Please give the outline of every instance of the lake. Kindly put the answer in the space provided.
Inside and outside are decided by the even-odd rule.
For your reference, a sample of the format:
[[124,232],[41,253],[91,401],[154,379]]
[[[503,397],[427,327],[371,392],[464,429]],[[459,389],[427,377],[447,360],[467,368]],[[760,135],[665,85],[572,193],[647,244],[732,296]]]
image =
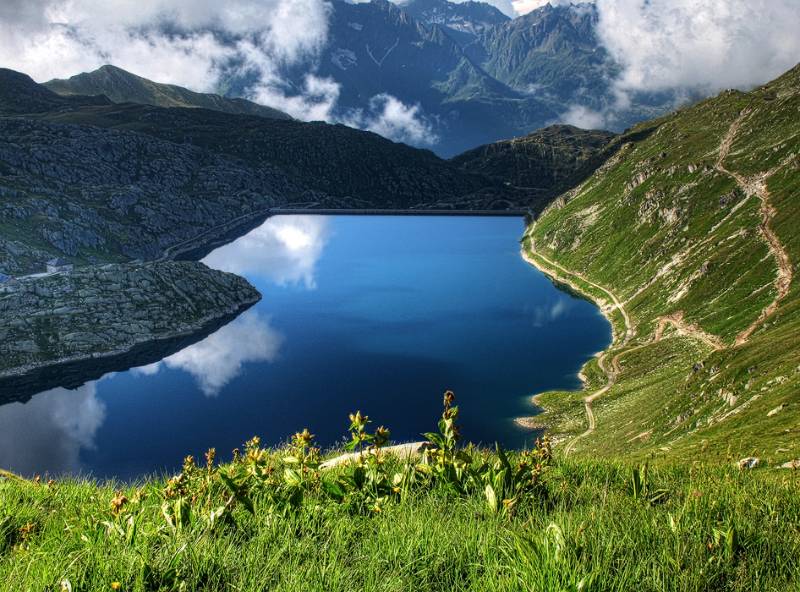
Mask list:
[[251,436],[259,435],[265,444],[277,444],[307,426],[327,448],[345,437],[349,413],[359,409],[373,420],[372,428],[387,425],[395,441],[420,440],[420,433],[435,429],[444,390],[453,389],[461,408],[462,434],[471,441],[517,448],[532,444],[536,434],[514,425],[514,418],[534,413],[529,396],[542,390],[579,388],[577,373],[584,362],[611,342],[610,326],[594,305],[560,290],[519,256],[519,240],[525,228],[522,219],[505,217],[327,216],[275,216],[248,234],[214,251],[204,260],[209,266],[243,275],[261,291],[264,300],[205,339],[157,363],[108,375],[74,390],[53,389],[34,396],[27,404],[9,403],[0,407],[0,467],[26,474],[80,474],[127,479],[178,468],[187,453],[201,459],[204,451],[214,446],[222,460]]

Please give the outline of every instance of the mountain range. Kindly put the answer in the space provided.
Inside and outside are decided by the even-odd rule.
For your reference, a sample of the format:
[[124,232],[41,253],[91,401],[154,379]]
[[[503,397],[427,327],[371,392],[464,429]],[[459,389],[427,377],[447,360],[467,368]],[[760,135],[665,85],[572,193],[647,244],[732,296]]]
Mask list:
[[[393,137],[432,149],[441,156],[449,157],[483,144],[528,134],[544,126],[564,120],[577,107],[611,114],[605,126],[616,131],[670,109],[676,103],[673,94],[632,96],[631,105],[619,109],[612,82],[619,69],[597,37],[598,11],[592,3],[553,6],[547,5],[512,20],[490,5],[479,2],[452,3],[445,0],[412,0],[400,6],[385,0],[357,3],[332,0],[326,38],[318,52],[290,64],[275,64],[273,74],[280,79],[280,92],[294,98],[303,95],[309,74],[333,86],[329,119],[373,129],[369,124],[380,117],[387,97],[395,98],[409,108],[427,132],[412,138]],[[186,93],[145,84],[126,90],[108,71],[65,81],[51,81],[48,86],[59,93],[86,94],[102,93],[114,100],[137,100],[169,107],[186,101]],[[259,98],[258,86],[264,83],[262,71],[239,62],[225,66],[216,91],[226,97]],[[238,39],[219,36],[233,47]],[[259,101],[277,101],[268,94]]]
[[[621,134],[556,125],[516,138],[479,146],[446,162],[435,154],[341,125],[227,112],[223,103],[205,109],[202,96],[179,93],[191,107],[164,107],[146,104],[152,96],[117,97],[58,94],[18,72],[0,69],[0,302],[32,311],[36,327],[21,327],[5,315],[0,333],[6,336],[3,359],[39,365],[171,339],[185,345],[186,326],[205,330],[259,297],[251,287],[193,264],[168,269],[185,286],[200,286],[188,325],[166,320],[142,333],[135,322],[118,331],[115,316],[100,320],[92,310],[135,310],[135,299],[163,299],[177,288],[154,278],[164,278],[163,259],[197,258],[224,239],[254,226],[276,208],[392,209],[525,208],[533,221],[523,242],[524,256],[554,278],[597,301],[614,326],[614,345],[582,370],[588,394],[546,394],[537,400],[547,408],[541,419],[572,452],[692,457],[699,451],[722,458],[731,450],[781,458],[798,454],[794,390],[798,377],[796,260],[798,252],[796,193],[800,184],[798,112],[800,97],[800,66],[752,92],[731,91],[630,128]],[[55,282],[49,277],[5,278],[39,272],[53,256],[78,269]],[[55,289],[63,297],[55,310],[33,314]],[[114,77],[151,88],[148,82],[116,69]],[[86,339],[87,327],[95,327],[103,339]],[[89,293],[86,287],[97,277],[108,278]],[[149,278],[145,294],[135,278]],[[220,314],[212,305],[219,289]]]

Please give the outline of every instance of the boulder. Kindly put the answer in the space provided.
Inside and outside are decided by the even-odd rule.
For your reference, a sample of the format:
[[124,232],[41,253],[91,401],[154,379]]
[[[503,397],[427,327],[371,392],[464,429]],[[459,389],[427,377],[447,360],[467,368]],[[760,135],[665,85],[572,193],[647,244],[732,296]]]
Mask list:
[[742,459],[738,461],[737,465],[740,470],[753,469],[759,466],[761,462],[760,458],[754,457],[748,457]]

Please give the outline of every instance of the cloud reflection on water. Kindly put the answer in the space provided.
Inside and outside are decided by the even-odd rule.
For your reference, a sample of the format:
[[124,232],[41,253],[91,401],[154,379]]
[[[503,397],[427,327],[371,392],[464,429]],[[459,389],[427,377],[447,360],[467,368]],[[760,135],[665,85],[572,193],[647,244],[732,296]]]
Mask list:
[[269,321],[263,318],[255,311],[247,311],[236,319],[205,339],[159,362],[131,370],[135,374],[147,376],[156,374],[164,366],[185,371],[192,375],[205,395],[211,397],[218,395],[224,386],[241,373],[243,364],[250,362],[271,362],[276,358],[284,339],[280,333],[270,326]]
[[537,305],[527,311],[530,316],[532,327],[539,328],[552,323],[564,316],[572,306],[571,301],[565,297],[559,296],[556,300],[547,304]]
[[96,432],[104,422],[106,414],[105,404],[96,398],[97,382],[90,382],[75,390],[57,388],[41,393],[25,404],[13,403],[0,407],[0,467],[27,475],[45,471],[53,474],[80,472],[80,449],[94,449]]
[[207,256],[203,261],[208,267],[251,277],[255,276],[266,279],[280,285],[299,284],[310,290],[316,287],[315,278],[316,265],[323,251],[329,235],[328,221],[325,217],[309,215],[282,215],[269,218],[260,227],[231,243],[217,249]]

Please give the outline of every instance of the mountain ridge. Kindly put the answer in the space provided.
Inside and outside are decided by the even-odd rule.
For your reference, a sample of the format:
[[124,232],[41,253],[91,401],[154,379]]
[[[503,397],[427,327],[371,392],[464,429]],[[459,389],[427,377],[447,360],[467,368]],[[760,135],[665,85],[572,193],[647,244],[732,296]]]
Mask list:
[[547,410],[542,419],[576,454],[643,457],[652,455],[679,459],[757,456],[779,463],[799,456],[797,418],[800,412],[795,395],[800,379],[799,355],[800,301],[796,272],[800,251],[797,195],[800,190],[800,64],[777,79],[750,92],[728,91],[647,124],[654,129],[645,137],[628,142],[587,180],[555,201],[528,230],[524,243],[524,255],[547,273],[594,298],[616,326],[614,345],[584,368],[585,390],[581,393],[545,393],[536,398]]
[[114,102],[132,102],[162,107],[204,108],[234,114],[255,115],[268,118],[283,119],[293,119],[289,115],[279,110],[264,106],[239,98],[226,98],[212,93],[197,93],[176,85],[157,83],[131,73],[112,65],[104,65],[96,70],[75,75],[68,79],[54,79],[44,83],[43,86],[54,92],[63,96],[86,96],[103,95]]

